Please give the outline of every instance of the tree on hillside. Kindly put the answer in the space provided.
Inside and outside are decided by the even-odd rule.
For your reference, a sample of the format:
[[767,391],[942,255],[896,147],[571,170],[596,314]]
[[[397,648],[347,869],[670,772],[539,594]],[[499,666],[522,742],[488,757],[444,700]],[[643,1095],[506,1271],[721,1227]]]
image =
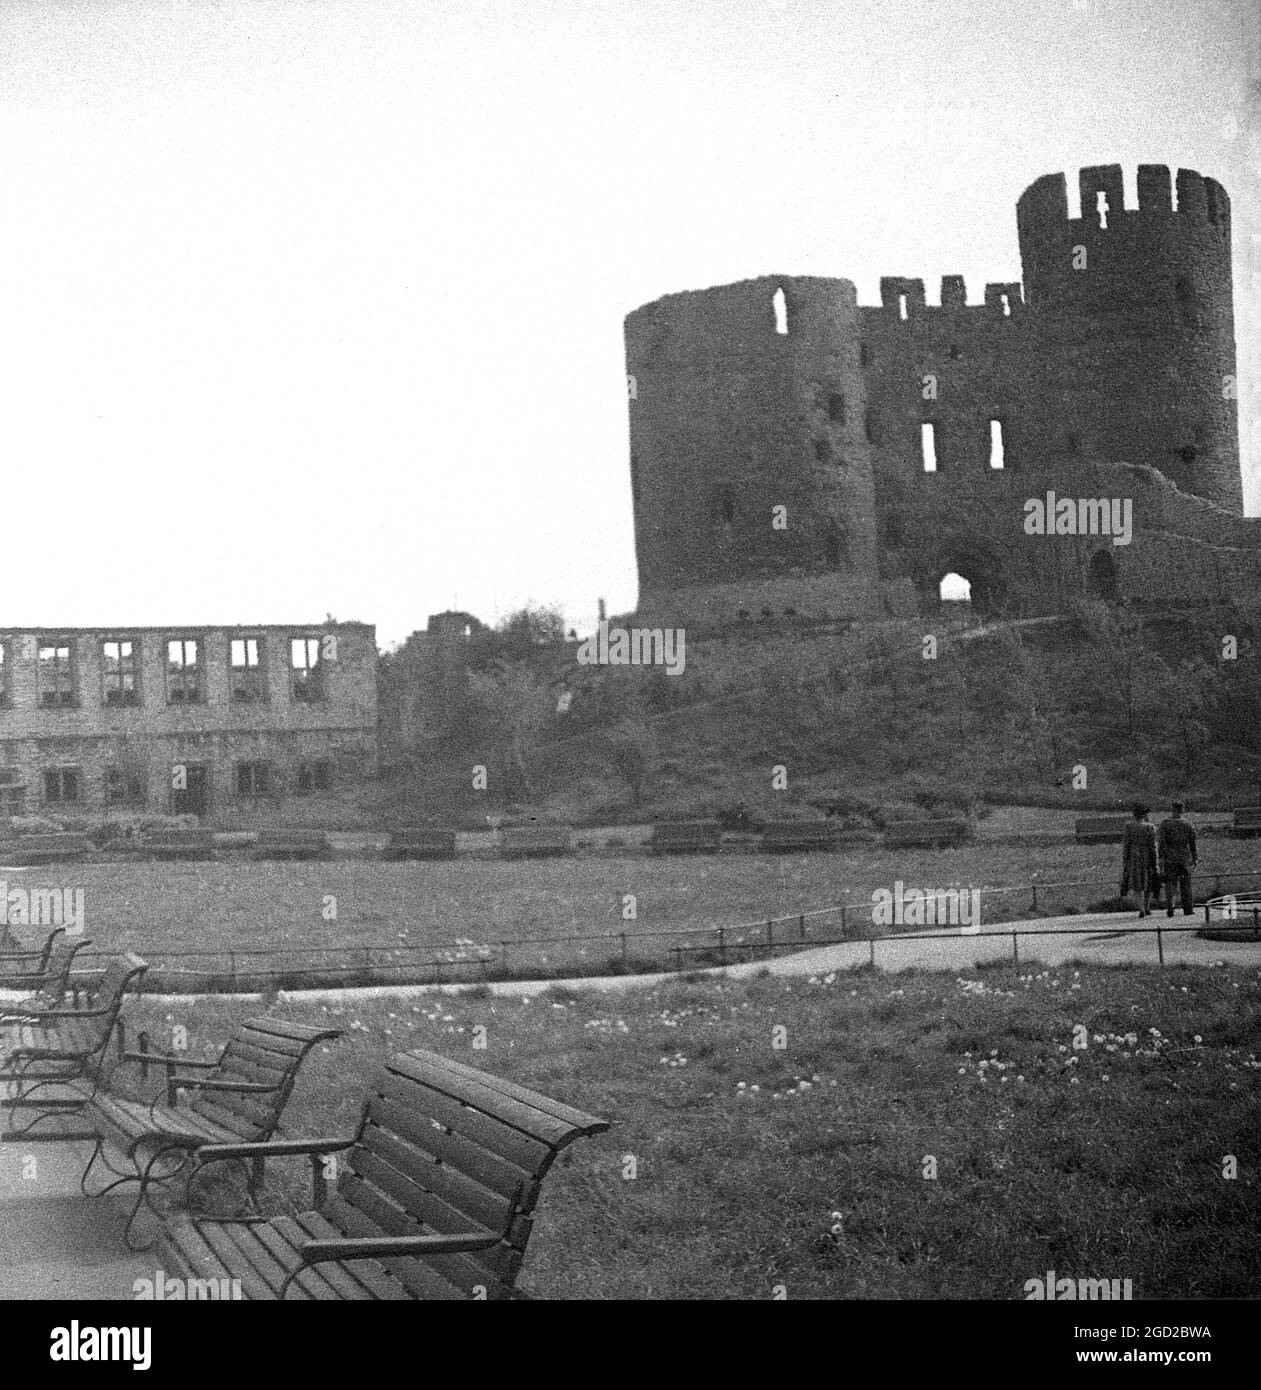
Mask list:
[[644,718],[626,718],[611,731],[606,741],[610,762],[629,785],[634,805],[641,805],[645,784],[655,765],[657,752],[656,736],[652,725]]
[[565,639],[564,617],[561,609],[538,605],[526,605],[503,618],[494,628],[486,628],[471,636],[469,648],[470,666],[484,667],[500,659],[512,661],[528,659],[538,649],[563,643]]
[[1088,658],[1097,675],[1098,687],[1112,702],[1128,737],[1133,738],[1136,732],[1136,719],[1145,683],[1159,676],[1163,666],[1158,656],[1147,644],[1142,616],[1133,609],[1096,601],[1087,601],[1076,606],[1077,615],[1089,645]]
[[468,672],[469,696],[473,706],[474,740],[484,740],[491,750],[487,755],[502,781],[501,789],[505,800],[534,797],[530,763],[543,731],[555,713],[556,697],[551,681],[528,663],[498,659],[486,668]]

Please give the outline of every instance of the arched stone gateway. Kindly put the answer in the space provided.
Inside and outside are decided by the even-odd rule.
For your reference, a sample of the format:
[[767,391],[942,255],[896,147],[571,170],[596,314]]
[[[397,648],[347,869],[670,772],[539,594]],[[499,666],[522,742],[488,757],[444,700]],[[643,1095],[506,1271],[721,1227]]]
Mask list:
[[996,552],[981,541],[949,541],[935,553],[925,557],[925,563],[915,582],[924,614],[972,612],[982,616],[993,616],[1002,610],[1005,600],[1003,568]]

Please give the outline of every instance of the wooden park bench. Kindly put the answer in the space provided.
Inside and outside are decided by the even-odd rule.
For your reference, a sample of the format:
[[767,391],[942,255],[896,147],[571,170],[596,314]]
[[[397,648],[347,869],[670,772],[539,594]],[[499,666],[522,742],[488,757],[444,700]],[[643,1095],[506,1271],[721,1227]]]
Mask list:
[[567,855],[571,850],[569,826],[558,826],[529,824],[502,827],[500,849],[502,857],[510,859]]
[[29,865],[75,859],[87,854],[92,847],[85,834],[63,832],[59,833],[18,835],[0,841],[0,864],[15,865]]
[[1079,817],[1074,824],[1075,839],[1078,843],[1089,844],[1120,844],[1123,840],[1127,818],[1120,816]]
[[133,985],[138,991],[148,964],[131,953],[109,960],[95,989],[74,1005],[39,1011],[8,1025],[9,1036],[0,1054],[0,1110],[32,1110],[36,1113],[21,1130],[5,1134],[4,1140],[27,1137],[41,1121],[55,1115],[82,1111],[86,1093],[70,1085],[77,1082],[99,1083],[126,993]]
[[835,851],[840,845],[839,823],[835,821],[778,821],[768,822],[764,825],[761,844],[762,851],[784,853],[817,850]]
[[889,823],[884,829],[884,841],[886,846],[892,848],[951,845],[963,843],[968,837],[968,823],[962,819],[924,819]]
[[[304,1060],[316,1043],[341,1036],[342,1029],[313,1027],[262,1017],[244,1022],[216,1060],[196,1060],[183,1053],[150,1053],[143,1033],[141,1050],[123,1052],[124,1060],[140,1062],[145,1072],[154,1063],[166,1068],[165,1097],[151,1103],[129,1099],[81,1082],[76,1088],[84,1094],[83,1116],[95,1128],[95,1146],[80,1180],[84,1195],[100,1196],[133,1181],[140,1187],[123,1235],[130,1249],[142,1248],[133,1241],[133,1226],[143,1206],[157,1214],[149,1191],[156,1184],[181,1180],[186,1205],[192,1180],[204,1165],[207,1146],[268,1140],[273,1136]],[[263,1175],[261,1160],[247,1166],[247,1197],[255,1211],[256,1194]],[[98,1158],[115,1179],[94,1193],[89,1188],[89,1175]],[[122,1150],[123,1167],[112,1164],[106,1146]],[[192,1091],[191,1099],[181,1104],[179,1090]],[[202,1075],[187,1074],[197,1068]]]
[[456,857],[456,831],[447,829],[407,828],[392,832],[382,852],[382,858],[388,860],[437,860],[452,859]]
[[152,831],[145,836],[142,845],[144,851],[159,859],[177,859],[198,860],[213,859],[216,855],[216,844],[213,831],[205,828],[175,828]]
[[33,978],[45,975],[48,971],[55,944],[65,936],[65,927],[56,927],[48,935],[40,947],[0,952],[0,988],[15,989],[38,989],[38,985],[29,983]]
[[69,936],[62,927],[51,933],[42,950],[35,954],[37,969],[0,976],[0,987],[24,991],[26,996],[19,1002],[0,1005],[0,1025],[21,1021],[32,1021],[53,1010],[60,1009],[68,998],[77,1006],[79,989],[71,977],[75,956],[91,942],[81,935]]
[[716,818],[686,821],[668,821],[656,823],[648,843],[651,852],[655,854],[716,853],[722,850],[722,826]]
[[1233,838],[1241,838],[1261,835],[1261,806],[1234,807],[1231,833]]
[[253,850],[253,859],[326,859],[332,857],[332,847],[324,831],[301,829],[284,830],[265,830],[260,832]]
[[[607,1131],[609,1123],[509,1082],[429,1052],[417,1051],[392,1057],[374,1083],[353,1136],[212,1147],[202,1152],[209,1158],[309,1155],[315,1188],[311,1210],[252,1223],[196,1220],[184,1214],[168,1221],[161,1256],[164,1267],[186,1278],[239,1279],[243,1296],[267,1301],[294,1295],[319,1300],[428,1299],[498,1299],[527,1297],[516,1289],[542,1181],[558,1153],[575,1140]],[[339,1174],[334,1191],[325,1188],[324,1167],[334,1153]]]

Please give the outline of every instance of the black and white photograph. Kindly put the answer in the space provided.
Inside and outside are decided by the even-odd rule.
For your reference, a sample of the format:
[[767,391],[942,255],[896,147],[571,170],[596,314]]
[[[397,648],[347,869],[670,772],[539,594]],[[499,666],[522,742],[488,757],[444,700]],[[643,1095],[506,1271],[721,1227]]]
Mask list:
[[[253,1336],[259,1384],[283,1371],[370,1386],[417,1343],[416,1302],[805,1302],[855,1305],[854,1346],[914,1358],[976,1315],[1053,1374],[1094,1363],[1228,1363],[1261,1286],[1261,21],[1255,0],[4,0],[0,24],[0,1077],[0,1344],[16,1374],[62,1375],[64,1363],[223,1379]],[[359,1303],[336,1313],[251,1305]]]

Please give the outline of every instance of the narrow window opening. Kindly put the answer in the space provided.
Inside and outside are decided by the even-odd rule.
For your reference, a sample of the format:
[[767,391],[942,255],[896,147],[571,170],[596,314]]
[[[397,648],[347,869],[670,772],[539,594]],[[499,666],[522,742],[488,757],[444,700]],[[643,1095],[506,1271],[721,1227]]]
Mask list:
[[1101,229],[1108,229],[1107,217],[1109,209],[1106,191],[1099,190],[1096,195],[1096,209],[1098,216],[1098,224]]
[[971,583],[961,575],[955,572],[949,572],[942,577],[939,586],[939,596],[941,601],[951,603],[971,603]]
[[783,288],[778,288],[775,293],[772,300],[775,322],[775,330],[778,335],[788,335],[788,315],[786,297]]
[[1010,317],[1011,313],[1010,299],[1008,294],[1004,293],[1000,297],[1000,301],[1004,317]]
[[990,429],[990,469],[1005,469],[1005,454],[1002,421],[992,418],[989,423]]
[[902,320],[907,320],[908,316],[907,297],[904,293],[898,298],[899,310],[899,318]]
[[936,449],[935,424],[926,422],[921,425],[921,453],[923,472],[936,472],[938,468]]

